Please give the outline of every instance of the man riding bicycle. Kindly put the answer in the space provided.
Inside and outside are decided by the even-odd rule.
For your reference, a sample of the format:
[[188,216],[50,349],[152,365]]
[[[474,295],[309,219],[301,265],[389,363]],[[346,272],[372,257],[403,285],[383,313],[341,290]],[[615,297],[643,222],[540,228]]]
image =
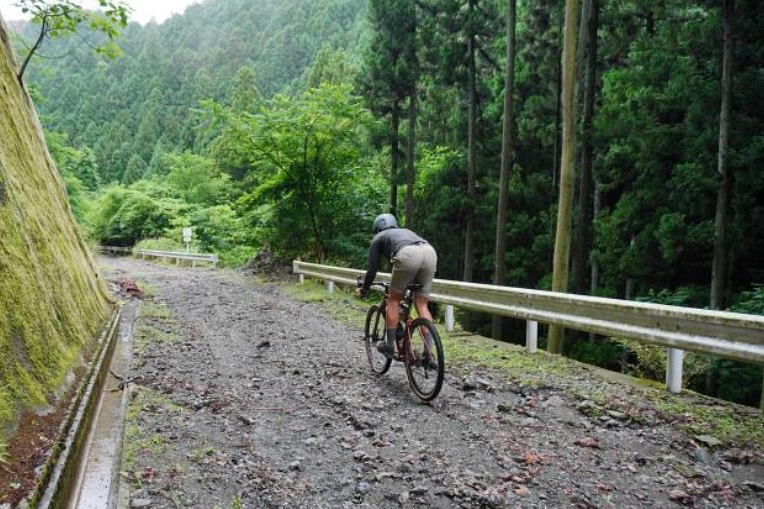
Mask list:
[[363,285],[355,293],[361,298],[367,294],[379,268],[380,260],[383,254],[391,263],[392,269],[389,297],[386,310],[386,332],[387,342],[381,342],[376,348],[389,358],[393,358],[395,347],[396,331],[399,319],[399,307],[408,285],[412,283],[417,283],[423,286],[416,292],[415,304],[420,317],[433,321],[428,308],[428,300],[437,266],[437,255],[433,247],[425,240],[410,230],[398,227],[396,219],[392,214],[381,214],[375,218],[373,225],[374,236],[369,249],[369,262]]

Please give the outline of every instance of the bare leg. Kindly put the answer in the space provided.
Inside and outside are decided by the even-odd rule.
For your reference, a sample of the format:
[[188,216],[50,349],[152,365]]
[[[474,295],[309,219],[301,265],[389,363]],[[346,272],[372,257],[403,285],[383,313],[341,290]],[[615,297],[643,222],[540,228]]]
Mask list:
[[[428,307],[428,298],[424,296],[416,295],[415,302],[419,317],[429,320],[431,323],[433,320]],[[420,327],[422,333],[425,340],[426,348],[426,356],[431,358],[431,353],[433,342],[432,338],[428,329],[424,327]]]
[[424,318],[430,321],[433,320],[428,307],[428,298],[424,296],[416,295],[415,302],[418,314],[419,317]]
[[379,346],[377,348],[391,359],[395,350],[396,335],[399,317],[399,308],[403,295],[393,291],[390,291],[387,302],[386,313],[386,333],[387,339],[385,347]]
[[398,323],[399,319],[399,309],[402,298],[403,300],[403,295],[396,293],[398,292],[390,291],[387,303],[386,314],[386,322],[387,328],[397,328]]

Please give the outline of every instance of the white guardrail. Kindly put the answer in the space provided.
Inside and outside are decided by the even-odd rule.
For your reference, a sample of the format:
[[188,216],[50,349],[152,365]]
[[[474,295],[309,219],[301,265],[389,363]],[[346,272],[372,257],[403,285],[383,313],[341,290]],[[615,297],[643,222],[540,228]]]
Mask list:
[[[764,316],[715,311],[536,290],[435,279],[430,299],[434,301],[446,304],[446,329],[453,330],[453,306],[527,320],[526,346],[531,353],[536,351],[538,322],[609,336],[624,337],[668,348],[667,387],[671,392],[681,392],[683,351],[687,350],[715,355],[748,363],[764,364]],[[365,271],[293,261],[293,270],[303,281],[303,275],[326,280],[330,292],[333,282],[355,285],[356,277]],[[377,280],[389,281],[390,273],[378,273]]]
[[197,262],[202,262],[211,263],[215,268],[219,260],[217,254],[190,253],[182,252],[173,252],[150,250],[140,250],[136,249],[132,251],[135,256],[139,256],[144,259],[149,258],[166,258],[175,259],[177,264],[182,260],[192,261],[192,266],[195,266]]

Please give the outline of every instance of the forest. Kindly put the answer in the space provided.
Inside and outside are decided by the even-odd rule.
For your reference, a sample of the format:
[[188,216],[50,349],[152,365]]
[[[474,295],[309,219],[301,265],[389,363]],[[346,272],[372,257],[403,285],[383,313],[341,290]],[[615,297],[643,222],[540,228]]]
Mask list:
[[[555,290],[554,270],[560,192],[570,192],[570,225],[561,233],[570,243],[563,287],[571,292],[676,305],[764,314],[764,15],[757,0],[556,0],[207,0],[160,24],[128,23],[115,40],[122,56],[109,60],[92,48],[105,37],[102,32],[79,28],[76,34],[44,41],[23,77],[41,115],[50,149],[66,182],[72,209],[85,235],[95,245],[181,248],[181,228],[192,226],[195,250],[218,253],[227,266],[239,267],[264,248],[284,258],[363,268],[374,216],[390,211],[439,250],[439,278]],[[660,380],[665,366],[665,353],[618,338],[594,338],[569,332],[555,347],[565,355],[615,370]],[[690,353],[685,364],[686,387],[746,404],[758,404],[762,386],[762,368]],[[571,41],[573,140],[566,170],[563,138],[565,5],[578,4]],[[459,318],[466,328],[513,342],[522,337],[522,324],[466,312]],[[17,55],[24,56],[41,28],[36,23],[15,23]]]

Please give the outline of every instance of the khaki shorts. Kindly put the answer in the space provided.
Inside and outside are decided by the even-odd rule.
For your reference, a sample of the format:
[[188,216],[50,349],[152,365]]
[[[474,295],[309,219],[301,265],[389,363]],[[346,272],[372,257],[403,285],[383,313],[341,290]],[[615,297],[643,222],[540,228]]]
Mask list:
[[434,249],[430,244],[422,243],[407,246],[399,250],[392,259],[392,273],[390,285],[391,290],[399,294],[404,294],[408,284],[415,283],[421,284],[422,288],[416,292],[419,296],[428,297],[430,293],[437,265],[437,255]]

